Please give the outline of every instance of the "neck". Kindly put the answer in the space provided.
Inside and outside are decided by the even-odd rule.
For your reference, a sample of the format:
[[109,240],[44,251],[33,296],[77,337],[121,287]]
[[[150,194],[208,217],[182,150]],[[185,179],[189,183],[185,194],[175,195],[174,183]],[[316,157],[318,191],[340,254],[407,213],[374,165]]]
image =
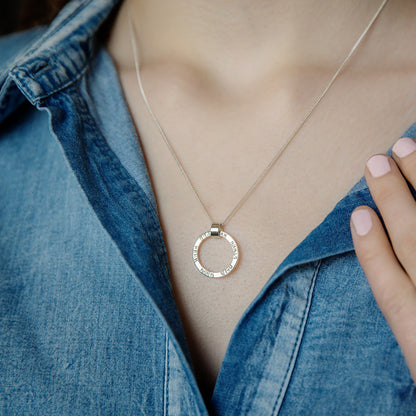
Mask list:
[[[139,40],[141,65],[165,62],[184,64],[201,71],[209,77],[231,83],[254,79],[265,79],[277,70],[292,70],[307,67],[337,67],[361,34],[381,4],[381,0],[352,1],[338,0],[256,0],[137,0],[130,0],[130,10],[126,0],[117,19],[114,32],[119,34],[110,38],[110,52],[120,66],[133,67],[128,31],[127,16],[130,12]],[[125,50],[111,46],[125,44]],[[116,42],[123,36],[125,42]]]

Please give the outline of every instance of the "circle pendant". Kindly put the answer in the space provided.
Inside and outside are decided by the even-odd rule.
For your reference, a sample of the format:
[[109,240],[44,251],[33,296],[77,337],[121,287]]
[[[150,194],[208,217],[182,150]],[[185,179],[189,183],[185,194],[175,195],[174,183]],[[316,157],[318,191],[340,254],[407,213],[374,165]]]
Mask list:
[[[239,252],[237,244],[233,237],[227,233],[224,232],[219,225],[213,224],[210,231],[208,231],[200,235],[196,241],[193,248],[193,260],[196,267],[200,273],[208,277],[215,278],[220,278],[226,276],[232,272],[236,266],[239,258]],[[231,263],[223,270],[218,272],[214,272],[207,269],[201,264],[199,257],[199,248],[203,241],[210,237],[218,237],[223,238],[231,245],[233,256]]]

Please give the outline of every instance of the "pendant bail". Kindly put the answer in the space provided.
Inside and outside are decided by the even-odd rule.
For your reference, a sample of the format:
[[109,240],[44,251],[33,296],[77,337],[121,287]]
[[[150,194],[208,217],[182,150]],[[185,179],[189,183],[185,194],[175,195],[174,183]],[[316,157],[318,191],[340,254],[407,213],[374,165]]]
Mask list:
[[223,230],[223,228],[221,224],[213,223],[215,224],[212,224],[210,232],[211,232],[211,236],[219,236],[221,231]]

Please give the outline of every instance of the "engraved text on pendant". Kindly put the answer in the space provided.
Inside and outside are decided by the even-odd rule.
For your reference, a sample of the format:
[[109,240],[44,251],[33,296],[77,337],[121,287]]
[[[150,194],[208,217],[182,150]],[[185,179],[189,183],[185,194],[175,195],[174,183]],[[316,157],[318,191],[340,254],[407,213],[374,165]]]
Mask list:
[[[225,276],[232,272],[236,265],[238,261],[239,255],[238,247],[236,241],[228,234],[223,231],[219,225],[213,224],[210,231],[208,231],[200,235],[196,241],[193,248],[193,260],[196,267],[200,273],[208,277],[215,278],[220,278]],[[213,272],[205,268],[201,263],[199,257],[199,250],[200,246],[204,240],[212,236],[224,238],[231,245],[233,256],[231,263],[223,270],[218,272]]]

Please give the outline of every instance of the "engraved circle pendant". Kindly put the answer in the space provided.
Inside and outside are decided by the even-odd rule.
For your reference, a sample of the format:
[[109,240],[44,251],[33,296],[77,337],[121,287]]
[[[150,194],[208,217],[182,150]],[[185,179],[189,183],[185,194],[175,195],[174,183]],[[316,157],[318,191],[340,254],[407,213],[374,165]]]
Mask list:
[[[238,261],[239,257],[239,253],[237,244],[233,237],[223,231],[222,230],[222,226],[219,224],[212,224],[211,230],[200,235],[196,241],[193,248],[193,260],[196,267],[200,273],[208,277],[215,278],[220,278],[226,276],[231,273],[234,269]],[[233,255],[231,263],[227,267],[221,271],[217,272],[213,272],[205,268],[201,263],[199,257],[199,250],[200,246],[204,240],[212,236],[224,238],[231,246]]]

